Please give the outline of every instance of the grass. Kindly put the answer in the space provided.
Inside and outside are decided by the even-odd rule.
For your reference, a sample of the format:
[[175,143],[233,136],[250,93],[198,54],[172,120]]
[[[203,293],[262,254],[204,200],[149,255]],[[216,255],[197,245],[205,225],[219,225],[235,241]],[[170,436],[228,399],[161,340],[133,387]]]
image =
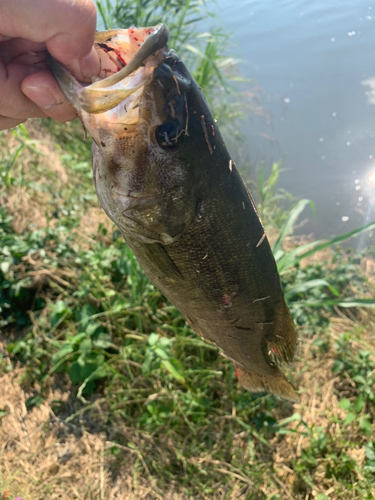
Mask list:
[[[343,308],[341,302],[353,297],[372,300],[374,280],[360,269],[361,257],[346,249],[329,250],[327,242],[303,244],[320,249],[318,254],[289,250],[290,221],[305,202],[297,204],[281,224],[282,243],[275,237],[274,249],[280,252],[279,264],[290,253],[294,258],[282,271],[282,279],[301,341],[299,359],[287,374],[301,390],[302,403],[294,406],[268,395],[251,395],[237,386],[232,366],[213,346],[204,343],[146,278],[117,231],[97,209],[90,178],[88,152],[79,141],[76,154],[70,143],[73,125],[68,125],[65,133],[61,126],[41,142],[39,128],[22,127],[1,137],[10,148],[2,158],[0,173],[10,180],[2,185],[0,219],[1,258],[0,273],[1,341],[0,371],[3,382],[0,397],[2,454],[0,459],[1,487],[24,499],[48,498],[154,498],[251,499],[374,498],[374,350],[372,309]],[[16,163],[9,169],[9,160],[24,142]],[[76,473],[81,461],[90,474]],[[21,199],[27,194],[24,204],[15,206],[14,195]],[[263,200],[263,210],[267,210],[267,198]],[[75,183],[65,181],[74,175]],[[63,146],[56,145],[55,134]],[[365,262],[374,262],[369,254]]]
[[[202,342],[177,311],[147,279],[116,229],[99,209],[91,178],[89,143],[84,142],[79,124],[58,125],[48,121],[31,123],[1,134],[0,188],[0,498],[47,499],[284,500],[371,499],[375,497],[374,375],[375,371],[374,310],[375,262],[374,249],[360,255],[339,246],[343,241],[374,227],[370,224],[354,233],[316,242],[293,237],[293,228],[303,210],[312,204],[305,200],[297,201],[276,187],[281,165],[275,164],[267,178],[261,169],[256,187],[260,210],[272,243],[284,289],[300,338],[299,356],[286,375],[300,389],[301,403],[293,405],[269,395],[253,395],[238,387],[232,364],[213,346]],[[201,36],[202,46],[193,43],[192,32],[201,3],[175,1],[167,12],[173,36],[181,42],[181,50],[195,58],[192,67],[213,96],[224,95],[223,81],[214,76],[227,70],[214,34]],[[155,0],[102,4],[103,23],[152,24],[162,17]],[[217,113],[226,113],[227,100]],[[227,120],[233,124],[233,113]]]

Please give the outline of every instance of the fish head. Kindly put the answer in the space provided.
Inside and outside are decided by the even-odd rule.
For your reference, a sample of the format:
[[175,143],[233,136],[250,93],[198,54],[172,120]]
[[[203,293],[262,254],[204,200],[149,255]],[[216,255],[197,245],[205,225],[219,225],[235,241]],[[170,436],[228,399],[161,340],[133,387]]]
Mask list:
[[168,32],[164,24],[151,28],[135,28],[97,33],[95,43],[101,62],[101,73],[90,86],[77,81],[61,63],[51,60],[51,67],[64,93],[77,112],[84,126],[90,133],[93,139],[93,172],[96,189],[100,202],[107,214],[119,227],[125,236],[129,234],[144,242],[172,243],[185,231],[195,217],[199,203],[199,187],[204,181],[204,175],[198,175],[191,166],[192,151],[198,145],[189,134],[189,110],[188,97],[195,82],[178,55],[167,47]]

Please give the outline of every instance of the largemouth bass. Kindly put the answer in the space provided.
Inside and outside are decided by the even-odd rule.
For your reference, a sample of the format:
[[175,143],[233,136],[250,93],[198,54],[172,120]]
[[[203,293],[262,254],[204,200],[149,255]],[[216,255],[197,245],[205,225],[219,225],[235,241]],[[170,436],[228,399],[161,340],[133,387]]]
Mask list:
[[177,53],[167,48],[168,32],[164,24],[156,27],[97,32],[95,45],[101,60],[101,75],[89,86],[79,82],[61,65],[52,59],[51,67],[63,91],[92,137],[92,161],[95,186],[101,205],[111,220],[117,225],[148,277],[185,316],[193,328],[205,339],[215,343],[234,364],[241,384],[251,392],[266,391],[293,401],[298,400],[298,396],[279,368],[277,363],[292,362],[297,344],[295,328],[283,294],[274,257],[251,196],[227,150],[222,137],[202,92]]

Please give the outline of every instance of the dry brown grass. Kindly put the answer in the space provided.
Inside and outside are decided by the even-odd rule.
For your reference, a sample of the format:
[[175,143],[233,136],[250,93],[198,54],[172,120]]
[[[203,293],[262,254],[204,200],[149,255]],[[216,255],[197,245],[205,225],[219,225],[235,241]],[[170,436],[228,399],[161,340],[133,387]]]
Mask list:
[[[46,218],[47,207],[52,197],[51,193],[60,191],[68,182],[68,176],[60,158],[58,150],[55,146],[55,142],[46,129],[41,127],[36,120],[27,124],[27,129],[31,140],[41,141],[32,145],[38,153],[32,151],[26,147],[22,150],[16,162],[13,166],[12,171],[25,181],[10,187],[5,197],[0,198],[0,203],[7,206],[8,213],[13,216],[13,225],[15,232],[20,233],[30,225],[37,228],[46,227],[47,223]],[[8,147],[7,155],[10,157],[20,143],[13,133],[9,132],[2,138],[3,146]],[[32,190],[26,185],[26,181],[35,183]]]
[[[313,340],[303,343],[299,355],[300,361],[296,365],[298,384],[302,388],[301,395],[301,403],[294,405],[294,411],[300,414],[302,419],[309,429],[321,428],[331,441],[337,443],[338,456],[346,454],[357,462],[357,482],[364,480],[361,472],[365,459],[365,445],[367,441],[359,431],[357,425],[351,424],[346,426],[342,425],[347,412],[339,406],[339,400],[344,397],[353,400],[357,397],[356,385],[346,373],[345,379],[341,379],[332,373],[332,365],[337,353],[335,343],[341,334],[348,331],[353,332],[357,327],[367,325],[366,329],[362,327],[359,339],[354,337],[351,345],[354,353],[361,349],[368,350],[375,354],[375,340],[373,329],[375,318],[374,311],[363,309],[354,320],[340,313],[340,317],[331,317],[331,330],[327,333],[331,344],[326,352],[317,354],[313,347]],[[272,443],[274,450],[274,465],[277,470],[284,499],[294,499],[299,491],[299,481],[290,463],[300,459],[303,451],[310,447],[315,431],[304,434],[300,432],[288,434],[282,438],[276,436]],[[313,481],[316,486],[305,499],[313,498],[319,493],[325,494],[330,500],[361,499],[360,494],[354,491],[343,491],[340,484],[335,477],[327,478],[326,468],[332,460],[329,456],[326,460],[321,459],[313,475]],[[298,422],[289,425],[289,429],[297,429]],[[375,439],[375,429],[373,429],[371,439]],[[357,446],[353,448],[353,442],[358,442]],[[375,498],[375,490],[373,486],[372,493]],[[348,445],[341,445],[346,441]],[[300,431],[305,429],[299,427]]]
[[[23,149],[15,164],[12,168],[19,172],[23,182],[9,187],[7,194],[0,197],[0,205],[7,205],[7,213],[13,217],[12,224],[15,232],[19,234],[27,227],[44,228],[48,225],[46,216],[52,203],[56,204],[56,200],[68,185],[69,180],[67,171],[61,160],[60,151],[52,134],[35,120],[27,123],[27,130],[31,140],[39,141],[32,146],[37,150],[38,154],[26,148]],[[84,244],[85,240],[90,239],[97,230],[99,223],[109,230],[114,226],[101,208],[98,206],[88,207],[83,214],[79,225],[74,231],[77,235],[79,243]],[[7,145],[9,151],[14,150],[20,143],[10,131],[3,138],[3,143]],[[56,218],[53,222],[49,221],[50,225],[56,222]],[[28,185],[33,182],[33,189]],[[79,182],[79,178],[75,178],[75,182]]]
[[[167,466],[169,458],[174,452],[174,444],[169,436],[161,445],[134,427],[126,427],[124,421],[105,428],[96,417],[91,420],[90,412],[82,413],[79,427],[66,422],[54,414],[54,400],[64,401],[64,418],[76,413],[76,403],[68,384],[63,383],[63,375],[55,375],[47,399],[38,407],[27,407],[27,401],[31,393],[19,383],[24,371],[18,369],[0,377],[0,410],[6,410],[6,415],[0,419],[0,499],[4,490],[9,490],[10,497],[21,496],[23,500],[62,499],[191,500],[179,484],[160,485],[150,473],[142,456],[138,450],[146,440],[149,448],[160,446],[157,452],[161,462]],[[340,379],[332,374],[332,365],[336,355],[335,341],[342,332],[360,330],[360,335],[352,337],[352,350],[366,349],[375,350],[374,313],[369,310],[354,314],[337,310],[328,335],[330,342],[327,350],[318,352],[311,339],[302,343],[298,360],[293,368],[296,385],[301,387],[301,403],[293,406],[293,412],[300,414],[305,427],[299,426],[298,432],[277,436],[272,439],[267,457],[275,472],[265,473],[261,490],[267,499],[276,494],[283,500],[312,500],[320,493],[327,495],[330,500],[360,499],[355,491],[343,491],[339,481],[325,473],[331,457],[321,459],[312,474],[313,488],[307,488],[293,466],[311,446],[316,434],[314,427],[321,427],[332,442],[337,442],[337,456],[344,453],[357,461],[355,482],[362,482],[361,468],[365,459],[365,441],[354,423],[344,427],[340,424],[345,418],[345,412],[339,405],[339,400],[344,397],[353,401],[357,395],[355,384],[348,375]],[[49,141],[36,146],[43,154],[37,161],[41,171],[35,170],[34,153],[24,150],[17,166],[28,179],[45,188],[42,195],[21,186],[12,186],[7,193],[7,199],[0,202],[8,204],[8,212],[13,215],[13,226],[20,233],[26,226],[45,227],[47,209],[52,193],[58,193],[67,184],[67,175],[50,136],[46,136],[46,130],[33,126],[29,131],[31,138]],[[208,449],[205,456],[191,457],[187,460],[201,470],[210,467],[229,480],[224,487],[223,482],[217,481],[214,498],[203,494],[198,500],[253,500],[254,486],[247,475],[227,462],[212,459],[212,450]],[[20,278],[28,276],[32,279],[32,286],[57,285],[68,291],[74,288],[74,269],[55,269],[43,263],[37,256],[29,255],[15,269]],[[86,207],[78,227],[74,228],[75,241],[81,248],[90,247],[90,238],[105,237],[96,231],[99,223],[109,230],[113,225],[99,207]],[[256,465],[263,458],[256,454],[252,459],[248,450],[248,433],[244,431],[234,435],[232,449],[242,449],[244,464]],[[361,265],[371,284],[375,283],[375,260],[366,258]],[[318,262],[329,262],[331,255],[328,249],[306,260],[303,264]],[[96,413],[109,409],[104,396],[95,408]],[[297,421],[287,425],[290,430],[296,430]],[[123,443],[135,443],[138,449],[129,448]],[[120,455],[110,453],[115,443]],[[0,337],[0,355],[6,353]],[[15,139],[9,135],[9,146],[13,148]],[[311,241],[304,236],[299,243]],[[234,416],[224,415],[223,420]],[[145,397],[145,402],[155,394]],[[297,241],[290,241],[290,247]]]
[[[129,441],[140,439],[137,430],[129,427],[106,429],[106,434],[94,431],[87,432],[56,417],[52,410],[53,400],[65,401],[74,414],[74,401],[71,397],[69,385],[60,384],[60,389],[52,388],[46,401],[37,408],[27,409],[26,402],[29,395],[18,383],[23,371],[17,370],[15,375],[6,374],[0,380],[0,407],[9,413],[1,420],[0,431],[1,452],[0,461],[0,485],[26,500],[49,499],[107,499],[136,500],[145,499],[184,500],[190,498],[183,493],[178,485],[171,485],[168,491],[162,491],[151,476],[137,451],[121,445],[121,462],[109,451],[115,444],[107,440],[120,435],[129,437]],[[363,480],[360,471],[365,459],[364,443],[358,434],[358,447],[341,448],[343,440],[353,444],[353,436],[359,431],[354,424],[344,427],[337,422],[345,420],[345,412],[339,405],[339,397],[343,397],[342,382],[332,374],[332,365],[335,354],[335,341],[342,332],[353,329],[353,320],[344,317],[334,319],[330,332],[331,345],[325,353],[317,355],[311,341],[302,344],[299,360],[293,369],[301,389],[301,403],[294,405],[294,412],[300,414],[305,426],[298,431],[310,429],[305,435],[301,432],[275,436],[270,443],[273,464],[275,472],[272,482],[266,473],[262,490],[267,498],[277,493],[283,500],[301,498],[301,483],[291,463],[299,460],[314,438],[314,427],[320,426],[333,442],[337,441],[340,453],[345,453],[357,461],[357,481]],[[314,489],[305,495],[306,500],[313,500],[318,493],[326,494],[330,500],[345,500],[359,497],[352,491],[344,492],[335,477],[328,478],[326,472],[328,459],[321,460],[313,473]],[[232,493],[218,485],[216,499],[247,500],[251,486],[239,470],[233,470],[229,464],[210,464],[223,474],[231,476]],[[375,339],[369,326],[353,344],[355,350],[368,347],[375,348]],[[375,314],[364,310],[363,315],[357,322],[371,324]],[[247,433],[241,433],[235,438],[239,447],[247,446]],[[84,415],[85,428],[90,428],[90,415]],[[298,422],[293,422],[288,427],[295,430]],[[354,390],[345,397],[353,398],[356,394]],[[344,383],[350,386],[351,381],[348,377]],[[99,425],[92,423],[92,430]]]
[[368,278],[370,284],[375,285],[375,259],[371,257],[366,257],[362,259],[361,260],[361,268]]
[[[113,231],[115,227],[111,220],[107,216],[102,208],[98,207],[89,207],[82,216],[78,227],[74,229],[75,238],[81,249],[88,249],[93,242],[93,237],[97,240],[100,238],[107,241],[109,245],[112,242],[111,237]],[[100,225],[109,232],[106,238],[103,233],[99,233],[98,230],[99,225]]]
[[57,418],[51,408],[53,400],[67,401],[69,397],[69,389],[62,391],[58,389],[52,390],[46,402],[29,410],[26,405],[28,394],[20,387],[19,380],[23,372],[19,370],[14,374],[1,376],[0,381],[0,408],[6,411],[7,415],[2,418],[0,428],[0,491],[8,490],[13,495],[21,496],[23,500],[54,499],[66,500],[79,499],[134,500],[132,499],[184,500],[188,498],[172,490],[161,496],[154,480],[139,475],[138,454],[130,448],[121,447],[123,461],[121,467],[116,467],[116,457],[108,451],[114,444],[106,440],[104,434],[96,434],[85,432],[71,424],[66,424]]

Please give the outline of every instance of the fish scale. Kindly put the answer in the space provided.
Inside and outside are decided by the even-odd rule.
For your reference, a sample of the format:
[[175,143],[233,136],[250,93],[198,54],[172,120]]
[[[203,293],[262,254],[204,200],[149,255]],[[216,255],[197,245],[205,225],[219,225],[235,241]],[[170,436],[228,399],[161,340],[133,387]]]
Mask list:
[[[64,68],[53,60],[52,68],[64,93],[75,107],[81,119],[93,137],[93,170],[96,190],[101,204],[107,214],[117,225],[148,277],[183,314],[203,338],[216,344],[228,358],[234,362],[240,383],[250,391],[268,391],[296,402],[298,396],[279,368],[278,363],[293,361],[297,345],[296,331],[284,297],[272,251],[250,194],[227,150],[223,139],[202,92],[179,56],[165,45],[167,34],[165,26],[147,29],[117,30],[97,35],[98,40],[106,40],[127,65],[109,79],[105,77],[112,60],[105,58],[108,52],[97,43],[96,47],[105,63],[105,74],[91,86],[84,87]],[[120,51],[125,39],[126,50]],[[131,60],[126,59],[128,53],[133,54]],[[136,37],[137,48],[131,45]],[[125,75],[123,81],[119,76],[122,71]],[[109,95],[106,103],[103,91]],[[145,40],[143,47],[138,40]]]

